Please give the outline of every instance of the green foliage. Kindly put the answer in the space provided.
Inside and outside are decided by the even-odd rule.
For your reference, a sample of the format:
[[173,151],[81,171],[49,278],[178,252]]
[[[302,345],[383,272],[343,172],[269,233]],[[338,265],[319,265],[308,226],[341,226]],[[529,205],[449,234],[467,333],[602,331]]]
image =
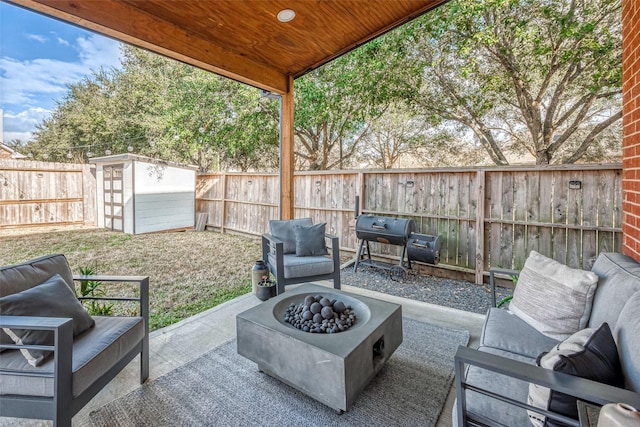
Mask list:
[[[102,288],[103,284],[101,281],[91,280],[80,280],[80,293],[82,297],[100,298],[106,296],[106,292]],[[113,314],[113,304],[94,300],[82,300],[90,315],[99,315],[108,316]],[[79,270],[81,275],[91,276],[96,274],[96,269],[92,267],[80,267]]]
[[[513,294],[505,297],[499,301],[496,305],[497,308],[500,308],[511,301],[513,298]],[[514,289],[517,284],[519,276],[517,275],[510,275],[511,279],[514,285]]]
[[406,94],[406,86],[396,84],[397,80],[410,77],[408,71],[403,68],[403,47],[391,37],[373,41],[319,68],[296,80],[295,89],[296,112],[295,117],[296,153],[299,167],[306,169],[317,170],[344,168],[355,154],[370,130],[371,124],[385,113],[391,104],[402,99]]
[[[393,167],[399,155],[413,154],[424,165],[474,162],[482,149],[493,163],[503,165],[523,155],[533,156],[538,164],[606,160],[619,153],[621,142],[621,0],[452,0],[412,22],[366,44],[295,80],[295,144],[297,168],[314,170],[350,167],[358,162]],[[87,162],[87,152],[97,155],[131,152],[199,166],[201,173],[216,170],[274,170],[279,162],[278,103],[260,96],[259,90],[130,46],[122,46],[122,67],[98,71],[68,86],[68,93],[49,117],[40,124],[33,140],[23,149],[39,160]],[[371,140],[392,133],[394,141],[384,141],[385,155],[368,150]],[[389,125],[396,122],[400,113],[409,125],[390,130]],[[439,150],[442,155],[429,158],[420,153]]]

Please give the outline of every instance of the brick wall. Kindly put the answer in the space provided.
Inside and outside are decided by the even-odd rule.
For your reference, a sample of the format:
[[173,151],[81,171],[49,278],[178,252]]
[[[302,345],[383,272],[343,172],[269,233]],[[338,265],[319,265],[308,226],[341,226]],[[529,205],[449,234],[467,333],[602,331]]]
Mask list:
[[623,252],[640,261],[640,0],[622,0],[623,38],[623,180]]

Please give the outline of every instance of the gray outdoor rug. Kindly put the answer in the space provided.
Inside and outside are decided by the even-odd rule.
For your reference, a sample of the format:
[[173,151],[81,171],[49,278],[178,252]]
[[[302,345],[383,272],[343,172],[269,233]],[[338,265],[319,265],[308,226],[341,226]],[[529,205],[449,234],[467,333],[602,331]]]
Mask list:
[[256,364],[237,354],[235,339],[223,344],[200,357],[108,404],[90,414],[92,425],[110,427],[157,426],[305,426],[428,426],[435,425],[441,412],[454,377],[453,357],[458,346],[468,344],[469,332],[442,328],[429,324],[403,318],[403,342],[379,373],[359,397],[349,411],[341,415],[298,391],[258,371]]

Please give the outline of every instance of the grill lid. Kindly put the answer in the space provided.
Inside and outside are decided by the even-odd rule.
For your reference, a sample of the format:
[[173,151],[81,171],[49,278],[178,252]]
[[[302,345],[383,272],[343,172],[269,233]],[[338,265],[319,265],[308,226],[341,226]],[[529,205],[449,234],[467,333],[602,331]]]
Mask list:
[[357,217],[356,226],[356,235],[358,239],[396,245],[405,245],[410,235],[415,229],[415,222],[411,219],[386,217],[370,215],[361,215]]

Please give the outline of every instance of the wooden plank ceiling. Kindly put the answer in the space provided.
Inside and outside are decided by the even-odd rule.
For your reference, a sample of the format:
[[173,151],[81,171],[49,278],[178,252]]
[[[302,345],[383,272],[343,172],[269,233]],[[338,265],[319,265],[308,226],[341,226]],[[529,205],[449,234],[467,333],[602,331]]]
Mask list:
[[[10,2],[147,49],[256,87],[282,94],[288,92],[289,76],[296,78],[325,63],[445,2],[444,0],[164,0],[8,0]],[[289,22],[280,22],[277,18],[278,12],[288,8],[295,12],[295,18]]]

